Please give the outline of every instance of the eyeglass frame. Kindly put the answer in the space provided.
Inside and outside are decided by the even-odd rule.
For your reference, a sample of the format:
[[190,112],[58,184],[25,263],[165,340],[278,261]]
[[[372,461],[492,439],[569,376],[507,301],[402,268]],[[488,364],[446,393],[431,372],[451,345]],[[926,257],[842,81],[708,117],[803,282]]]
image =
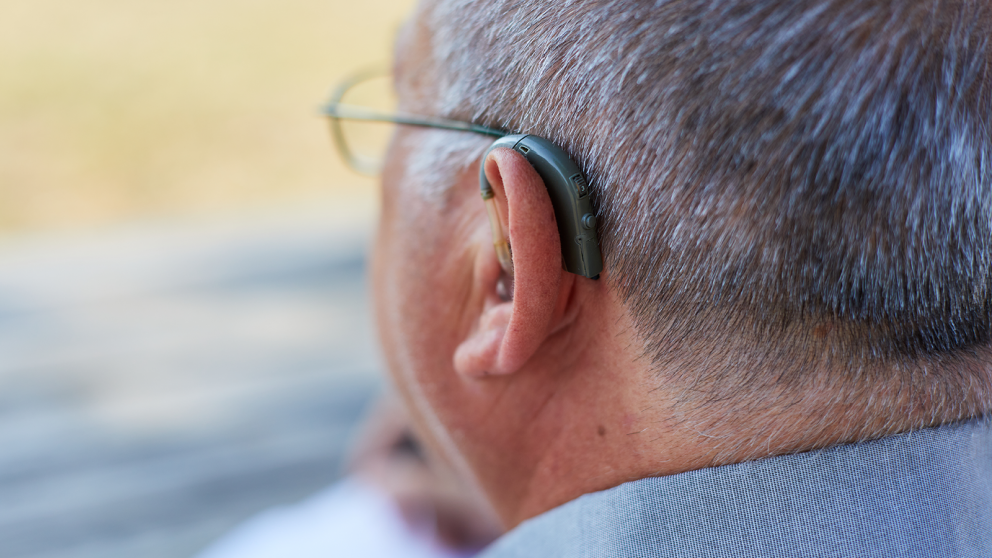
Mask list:
[[337,85],[328,101],[321,108],[322,114],[328,118],[334,143],[340,156],[351,169],[359,173],[373,176],[378,174],[382,169],[368,164],[350,150],[341,125],[341,120],[348,120],[389,123],[412,126],[475,133],[500,139],[513,132],[469,122],[437,117],[410,114],[399,112],[380,112],[366,107],[340,102],[350,89],[363,82],[383,76],[387,73],[381,70],[369,70],[357,73],[344,79]]

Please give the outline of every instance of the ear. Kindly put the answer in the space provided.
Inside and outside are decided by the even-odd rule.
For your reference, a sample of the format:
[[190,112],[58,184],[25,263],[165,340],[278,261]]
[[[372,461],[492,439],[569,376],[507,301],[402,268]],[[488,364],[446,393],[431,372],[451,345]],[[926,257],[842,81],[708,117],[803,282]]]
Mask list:
[[494,192],[499,214],[509,238],[514,270],[512,300],[500,299],[495,292],[500,272],[494,249],[483,249],[480,257],[485,259],[478,268],[493,271],[476,274],[486,294],[486,300],[476,326],[455,351],[454,364],[456,372],[469,376],[482,376],[492,374],[512,374],[518,370],[534,355],[552,330],[554,320],[562,314],[574,276],[563,271],[560,241],[553,208],[544,182],[523,156],[508,148],[494,149],[482,164]]

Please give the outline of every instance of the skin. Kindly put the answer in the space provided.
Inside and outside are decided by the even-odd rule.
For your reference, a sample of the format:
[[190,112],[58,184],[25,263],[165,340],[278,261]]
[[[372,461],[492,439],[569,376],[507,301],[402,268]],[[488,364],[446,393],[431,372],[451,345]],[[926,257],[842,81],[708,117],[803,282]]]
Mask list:
[[[444,208],[425,201],[409,184],[416,179],[405,175],[406,150],[398,146],[385,173],[382,214],[373,267],[378,325],[391,373],[408,404],[419,432],[431,446],[475,477],[508,527],[584,493],[617,485],[676,457],[670,452],[648,454],[635,433],[644,430],[654,418],[631,411],[651,407],[649,379],[635,364],[640,348],[626,314],[611,294],[608,276],[598,283],[563,272],[552,209],[539,177],[522,157],[508,150],[492,154],[488,166],[506,176],[510,200],[519,195],[520,203],[506,210],[516,269],[514,300],[504,303],[496,293],[500,273],[474,171],[456,184]],[[492,175],[498,196],[505,201],[500,180]],[[403,130],[400,134],[414,136],[432,131]]]
[[[634,332],[629,315],[613,294],[608,270],[597,282],[562,271],[557,227],[544,183],[524,158],[509,150],[496,150],[485,163],[513,248],[515,271],[513,301],[500,300],[496,288],[501,272],[494,250],[485,209],[479,194],[477,164],[452,177],[439,201],[410,165],[429,135],[446,132],[403,127],[397,132],[383,177],[382,214],[373,256],[372,274],[377,323],[389,370],[408,406],[418,433],[429,447],[477,483],[507,527],[589,492],[605,489],[638,478],[688,469],[695,454],[689,439],[666,425],[665,417],[654,410],[666,396],[658,390],[656,375],[642,363],[643,345]],[[414,22],[400,35],[397,70],[403,109],[427,114],[431,79],[421,79],[431,68],[426,30]]]

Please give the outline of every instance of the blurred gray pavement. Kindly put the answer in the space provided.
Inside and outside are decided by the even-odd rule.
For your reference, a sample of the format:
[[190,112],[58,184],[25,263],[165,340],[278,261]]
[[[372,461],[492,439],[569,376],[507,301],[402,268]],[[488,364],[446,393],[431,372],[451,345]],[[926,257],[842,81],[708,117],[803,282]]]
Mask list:
[[371,220],[341,211],[337,217],[316,206],[308,211],[242,218],[221,223],[134,226],[83,235],[50,235],[0,240],[0,558],[187,557],[235,524],[262,508],[295,501],[335,481],[356,422],[382,384],[373,341],[364,267]]

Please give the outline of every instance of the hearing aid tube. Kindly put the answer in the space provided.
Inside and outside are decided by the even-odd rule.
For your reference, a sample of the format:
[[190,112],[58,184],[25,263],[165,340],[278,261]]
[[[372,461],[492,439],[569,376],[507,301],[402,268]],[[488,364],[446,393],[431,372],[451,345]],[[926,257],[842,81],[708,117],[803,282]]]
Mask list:
[[509,277],[513,278],[513,267],[511,251],[507,235],[504,233],[495,198],[490,189],[489,196],[484,198],[493,236],[493,243],[498,260],[503,270]]

